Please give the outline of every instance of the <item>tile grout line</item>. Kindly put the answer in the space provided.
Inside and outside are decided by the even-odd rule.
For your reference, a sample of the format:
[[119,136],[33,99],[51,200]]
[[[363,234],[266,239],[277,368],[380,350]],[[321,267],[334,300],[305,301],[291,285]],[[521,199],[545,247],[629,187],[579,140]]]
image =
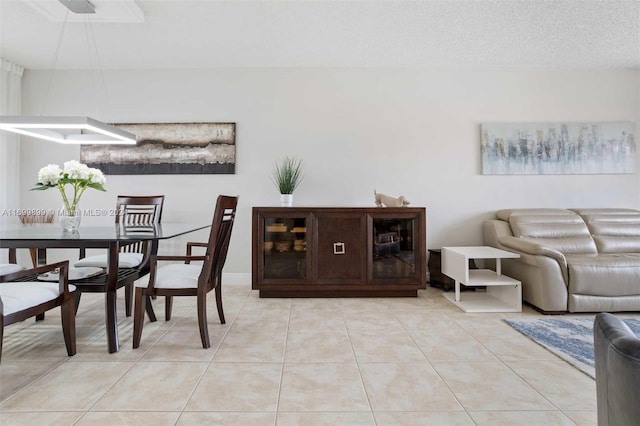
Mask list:
[[360,366],[359,361],[354,349],[353,344],[349,330],[346,323],[347,322],[344,316],[344,309],[340,309],[339,311],[343,321],[344,326],[346,330],[349,343],[356,366],[360,380],[361,385],[367,400],[369,407],[369,413],[374,422],[374,425],[377,425],[377,420],[374,413],[369,392],[368,393],[365,383]]

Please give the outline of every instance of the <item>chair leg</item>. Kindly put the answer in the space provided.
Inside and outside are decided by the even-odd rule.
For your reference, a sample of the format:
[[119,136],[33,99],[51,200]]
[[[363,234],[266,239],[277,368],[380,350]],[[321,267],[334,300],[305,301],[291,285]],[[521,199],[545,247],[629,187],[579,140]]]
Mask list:
[[152,302],[152,297],[146,296],[145,295],[145,299],[146,301],[145,306],[147,314],[149,317],[150,322],[156,322],[157,320],[153,307]]
[[172,309],[173,296],[165,296],[165,320],[168,321],[171,319]]
[[133,287],[133,283],[132,283],[125,285],[125,311],[126,317],[130,317],[132,312],[133,292],[134,294]]
[[63,333],[68,356],[72,356],[76,354],[76,338],[75,315],[76,307],[75,298],[70,298],[61,305],[61,317]]
[[202,344],[205,349],[210,348],[210,343],[208,329],[206,307],[206,293],[202,294],[198,294],[197,297],[198,319],[201,338]]
[[77,314],[79,307],[80,302],[82,294],[83,293],[77,290],[76,289],[74,298],[75,302],[74,304],[75,306],[75,314]]
[[143,294],[144,288],[135,288],[135,294],[134,319],[133,342],[133,348],[135,349],[139,347],[140,343],[144,320],[145,306],[144,308],[143,303],[146,304],[147,297]]
[[38,266],[37,255],[37,249],[35,248],[29,248],[30,255],[32,262],[34,268],[36,268]]
[[38,321],[43,321],[45,318],[45,313],[40,313],[42,314],[38,314],[35,316],[35,320]]
[[226,323],[224,315],[222,300],[221,287],[221,282],[219,281],[216,286],[215,288],[215,292],[217,308],[219,317],[221,324],[225,324]]
[[2,353],[3,336],[4,324],[3,316],[1,313],[0,315],[0,361],[1,363]]
[[16,248],[9,248],[8,257],[9,264],[10,263],[16,264],[17,262]]

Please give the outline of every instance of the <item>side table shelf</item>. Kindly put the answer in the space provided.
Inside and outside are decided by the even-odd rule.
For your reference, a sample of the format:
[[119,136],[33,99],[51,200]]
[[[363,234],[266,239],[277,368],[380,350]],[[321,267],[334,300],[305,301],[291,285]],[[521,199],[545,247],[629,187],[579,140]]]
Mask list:
[[[518,254],[490,247],[443,247],[442,252],[442,273],[455,280],[455,293],[444,293],[444,297],[466,312],[522,312],[521,284],[519,281],[501,274],[501,258],[519,258]],[[469,259],[496,259],[496,271],[485,269],[469,270]],[[465,293],[463,298],[460,292],[460,284],[467,286],[486,286],[486,292]]]

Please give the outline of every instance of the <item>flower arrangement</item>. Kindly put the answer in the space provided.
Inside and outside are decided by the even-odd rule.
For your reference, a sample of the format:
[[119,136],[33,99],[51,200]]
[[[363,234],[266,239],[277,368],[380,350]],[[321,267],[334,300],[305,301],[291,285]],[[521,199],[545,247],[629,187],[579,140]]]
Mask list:
[[276,163],[273,175],[273,180],[281,195],[282,194],[293,194],[294,191],[300,183],[302,179],[302,167],[301,160],[288,157],[286,157],[278,163]]
[[[102,191],[106,191],[103,185],[107,182],[103,173],[98,169],[90,168],[86,165],[74,160],[63,163],[65,168],[61,169],[58,165],[50,164],[40,169],[38,176],[38,181],[32,190],[46,190],[50,188],[56,188],[60,191],[63,201],[65,210],[72,216],[76,214],[76,210],[81,197],[87,188],[91,188]],[[71,185],[72,189],[72,197],[68,195],[65,189],[67,185]]]

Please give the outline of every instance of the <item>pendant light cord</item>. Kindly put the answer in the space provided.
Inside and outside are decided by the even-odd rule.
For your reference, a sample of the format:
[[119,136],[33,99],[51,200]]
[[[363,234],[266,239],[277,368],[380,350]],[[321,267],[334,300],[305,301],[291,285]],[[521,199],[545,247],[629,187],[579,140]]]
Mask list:
[[[85,32],[87,39],[87,45],[89,49],[89,68],[90,66],[94,93],[98,93],[98,89],[95,76],[95,71],[96,69],[100,78],[100,83],[102,83],[102,90],[104,93],[105,105],[109,106],[109,95],[108,95],[106,79],[104,77],[104,72],[102,68],[102,61],[100,61],[100,54],[98,51],[98,43],[96,43],[96,37],[91,22],[86,15],[84,19],[85,25]],[[96,101],[95,108],[97,117],[101,115],[99,109],[100,106],[96,95]],[[95,55],[96,62],[94,68],[93,58],[91,55],[91,46],[93,46],[93,52]]]
[[[97,93],[98,87],[96,80],[95,71],[97,68],[102,85],[106,105],[109,105],[109,101],[105,78],[103,72],[94,32],[89,18],[85,15],[83,19],[85,31],[85,36],[89,58],[89,67],[92,83],[94,93]],[[52,86],[54,74],[56,69],[63,40],[68,20],[70,10],[67,8],[65,12],[63,23],[60,34],[58,38],[54,56],[50,67],[51,71],[49,77],[46,90],[40,110],[40,115],[43,116],[47,105]],[[100,115],[99,106],[99,102],[96,95],[94,102],[94,109],[96,117]],[[95,65],[93,59],[93,55],[95,55]]]
[[44,115],[44,109],[47,102],[52,84],[53,78],[59,55],[60,50],[66,27],[69,10],[67,8],[64,18],[63,23],[60,34],[58,38],[57,44],[52,63],[51,70],[47,86],[43,100],[40,110],[40,116]]

